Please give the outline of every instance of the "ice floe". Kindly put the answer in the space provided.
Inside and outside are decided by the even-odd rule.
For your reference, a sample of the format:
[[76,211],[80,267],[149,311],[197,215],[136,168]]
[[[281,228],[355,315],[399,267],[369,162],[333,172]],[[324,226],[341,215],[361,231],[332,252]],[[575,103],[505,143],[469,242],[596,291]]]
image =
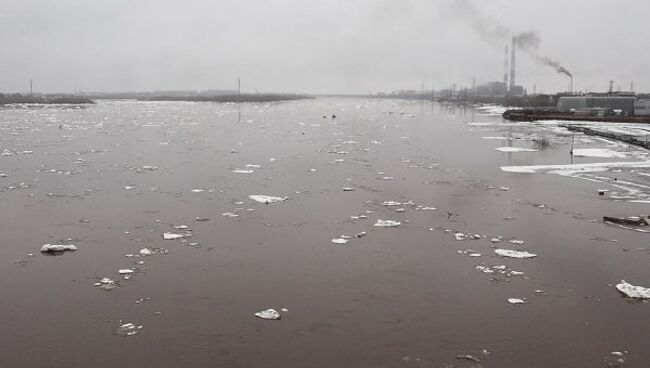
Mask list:
[[144,327],[141,325],[136,325],[132,323],[125,323],[120,325],[117,329],[116,333],[119,335],[127,336],[131,336],[136,334]]
[[279,312],[274,309],[268,309],[255,313],[255,317],[262,319],[269,320],[280,320],[281,316]]
[[573,156],[584,157],[611,158],[624,158],[628,156],[625,153],[619,152],[604,148],[591,148],[589,149],[573,149]]
[[166,232],[164,233],[163,234],[163,239],[166,240],[172,240],[182,238],[186,235],[181,234]]
[[501,170],[505,172],[520,173],[543,173],[569,176],[577,173],[596,172],[603,172],[613,168],[650,168],[650,161],[633,161],[629,162],[607,162],[599,163],[577,164],[553,165],[514,166],[502,166]]
[[384,220],[378,219],[376,223],[373,225],[376,227],[396,227],[401,225],[401,222],[390,220]]
[[252,200],[257,202],[266,204],[284,201],[288,199],[288,197],[280,197],[264,195],[249,195],[248,197]]
[[76,251],[78,248],[74,245],[62,245],[50,244],[46,244],[41,247],[40,251],[43,253],[59,253],[67,251]]
[[348,239],[342,238],[335,238],[331,240],[332,243],[337,244],[346,244],[350,241]]
[[505,146],[503,147],[499,147],[494,149],[501,152],[536,152],[539,150],[533,149],[529,149],[516,147],[512,147]]
[[537,256],[536,254],[530,253],[526,251],[520,251],[504,249],[495,249],[494,252],[498,255],[504,257],[523,259],[528,258],[532,258]]
[[525,300],[518,298],[509,298],[508,301],[511,304],[524,304],[526,303]]
[[635,286],[626,282],[626,281],[622,280],[619,284],[616,285],[617,290],[622,293],[629,297],[633,298],[646,299],[650,299],[650,288],[646,288],[641,286]]

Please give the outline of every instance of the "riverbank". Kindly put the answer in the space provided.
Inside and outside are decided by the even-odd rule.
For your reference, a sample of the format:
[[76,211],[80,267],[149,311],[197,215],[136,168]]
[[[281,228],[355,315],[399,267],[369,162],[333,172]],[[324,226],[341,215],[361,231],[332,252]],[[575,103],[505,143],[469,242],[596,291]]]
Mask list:
[[84,97],[69,95],[46,95],[32,96],[17,94],[5,95],[0,93],[0,105],[17,104],[94,104],[95,102],[90,99]]
[[285,101],[311,99],[315,98],[312,96],[300,94],[237,94],[235,95],[201,96],[155,96],[147,98],[137,99],[140,101],[177,101],[200,102],[266,102]]

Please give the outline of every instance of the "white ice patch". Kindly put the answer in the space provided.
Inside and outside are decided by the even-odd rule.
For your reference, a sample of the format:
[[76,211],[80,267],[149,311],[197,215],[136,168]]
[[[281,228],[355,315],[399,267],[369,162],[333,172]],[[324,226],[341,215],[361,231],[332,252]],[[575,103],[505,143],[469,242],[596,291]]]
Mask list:
[[396,227],[401,225],[401,222],[390,220],[384,220],[378,219],[376,223],[373,225],[376,227]]
[[120,335],[127,336],[131,336],[136,334],[144,327],[141,325],[136,325],[132,323],[127,323],[120,325],[117,329],[116,333]]
[[534,149],[530,149],[515,147],[499,147],[494,149],[501,152],[536,152],[539,150]]
[[269,320],[280,320],[281,316],[279,312],[278,312],[274,309],[269,309],[255,313],[255,317],[262,319]]
[[264,195],[249,195],[249,198],[257,202],[266,204],[284,201],[288,199],[288,197],[279,197]]
[[232,170],[233,173],[242,174],[250,174],[254,172],[254,170],[236,169]]
[[622,293],[629,297],[633,298],[646,299],[650,299],[650,288],[647,288],[639,286],[635,286],[628,283],[623,280],[620,283],[616,285],[617,290]]
[[590,149],[573,149],[573,156],[584,157],[610,158],[623,158],[627,157],[625,153],[621,152],[614,151],[609,149],[594,148]]
[[163,235],[163,239],[166,240],[171,240],[178,239],[184,237],[184,235],[183,234],[179,234],[167,232],[166,231]]
[[515,298],[509,298],[508,301],[511,304],[524,304],[526,303],[523,299]]
[[532,258],[538,256],[535,254],[524,251],[519,251],[504,249],[495,249],[494,252],[498,255],[504,257],[523,259],[528,258]]
[[149,256],[153,255],[153,253],[150,249],[146,248],[144,248],[140,250],[139,253],[141,256]]
[[43,253],[58,253],[68,251],[76,251],[78,248],[74,245],[62,245],[46,244],[42,246],[40,251]]
[[350,241],[348,239],[342,238],[335,238],[331,240],[332,243],[337,244],[346,244]]
[[130,274],[134,272],[132,269],[121,269],[117,271],[119,272],[117,273],[124,275]]
[[637,161],[635,162],[608,162],[600,163],[578,164],[554,165],[515,166],[502,166],[501,170],[505,172],[522,173],[542,173],[562,175],[566,176],[573,175],[577,173],[596,172],[602,172],[607,171],[612,168],[650,168],[650,161]]

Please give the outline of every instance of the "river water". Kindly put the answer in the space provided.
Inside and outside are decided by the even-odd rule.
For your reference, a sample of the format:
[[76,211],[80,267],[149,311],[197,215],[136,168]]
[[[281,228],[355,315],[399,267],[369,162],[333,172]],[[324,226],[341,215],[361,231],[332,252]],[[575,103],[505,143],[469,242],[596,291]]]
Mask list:
[[[650,246],[648,233],[602,223],[602,216],[648,215],[650,164],[579,166],[588,163],[648,161],[646,151],[611,141],[569,133],[554,124],[507,123],[489,109],[474,110],[424,102],[326,98],[270,104],[163,103],[107,100],[86,108],[20,106],[0,110],[0,298],[0,367],[471,367],[604,367],[610,364],[639,368],[650,363],[650,304],[623,296],[614,286],[622,281],[650,287]],[[42,244],[75,244],[79,250],[53,256],[39,253]],[[538,257],[526,259],[505,258],[494,253],[496,248],[527,251]],[[281,320],[256,319],[254,313],[270,308],[280,311]],[[250,194],[276,196],[287,200],[264,205],[249,198]],[[401,222],[397,227],[376,227],[377,219]],[[163,240],[164,232],[184,235],[181,239]],[[346,244],[334,244],[332,239],[350,236]],[[509,304],[508,298],[520,298],[524,304]],[[144,247],[153,255],[138,256]],[[472,355],[479,363],[456,355]],[[105,276],[116,283],[100,284]],[[125,278],[120,269],[133,270]]]

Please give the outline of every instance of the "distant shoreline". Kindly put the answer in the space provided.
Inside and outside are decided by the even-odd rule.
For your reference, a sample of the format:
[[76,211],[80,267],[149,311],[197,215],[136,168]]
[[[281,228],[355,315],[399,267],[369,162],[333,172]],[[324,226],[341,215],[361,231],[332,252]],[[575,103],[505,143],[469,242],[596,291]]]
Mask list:
[[60,95],[50,96],[46,95],[40,96],[31,96],[16,94],[6,95],[0,94],[0,105],[23,104],[72,104],[76,105],[85,104],[92,104],[96,103],[92,100],[84,97]]
[[176,101],[199,102],[263,102],[286,101],[309,99],[313,99],[316,97],[300,94],[238,94],[234,95],[202,96],[156,96],[144,98],[139,98],[138,101]]

